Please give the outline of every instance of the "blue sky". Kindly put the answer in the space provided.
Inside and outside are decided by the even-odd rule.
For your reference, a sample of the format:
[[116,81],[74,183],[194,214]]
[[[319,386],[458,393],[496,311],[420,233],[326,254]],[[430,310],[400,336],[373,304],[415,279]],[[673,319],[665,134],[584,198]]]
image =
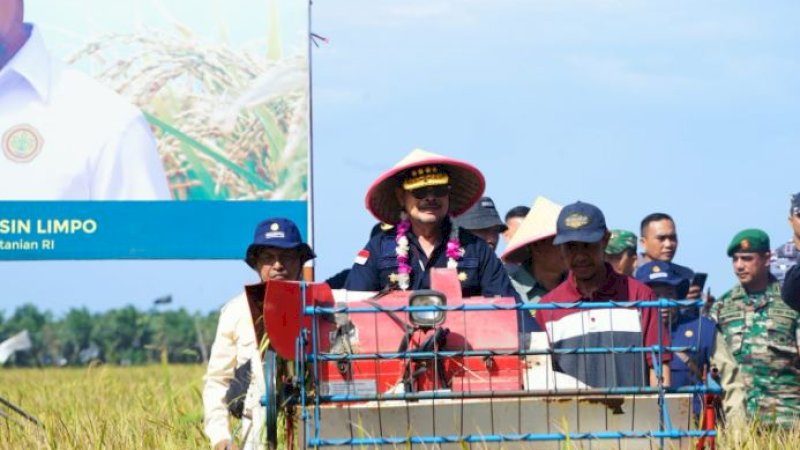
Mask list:
[[[790,193],[800,191],[800,26],[800,2],[689,2],[478,0],[315,0],[312,31],[329,38],[331,42],[313,51],[314,177],[315,248],[319,256],[316,274],[323,278],[349,265],[368,236],[373,220],[364,208],[363,197],[371,181],[415,147],[467,160],[485,172],[488,191],[503,213],[512,206],[531,203],[538,194],[566,204],[579,199],[601,206],[611,227],[637,230],[641,217],[658,210],[675,216],[681,243],[675,261],[710,274],[707,285],[718,295],[735,283],[724,248],[738,230],[756,226],[769,232],[774,246],[790,237],[787,219]],[[256,277],[242,262],[232,261],[0,262],[4,286],[0,308],[8,312],[21,303],[30,301],[57,312],[83,304],[96,311],[131,303],[146,309],[154,298],[172,293],[175,305],[205,311],[218,307]]]

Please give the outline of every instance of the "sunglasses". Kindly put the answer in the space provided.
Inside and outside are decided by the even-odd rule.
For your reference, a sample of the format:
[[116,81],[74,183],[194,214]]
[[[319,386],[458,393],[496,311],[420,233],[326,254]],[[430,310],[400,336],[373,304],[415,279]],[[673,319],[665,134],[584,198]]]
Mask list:
[[412,196],[416,199],[421,200],[431,195],[434,197],[440,198],[449,195],[450,191],[450,185],[439,185],[437,186],[425,187],[411,190],[410,192]]

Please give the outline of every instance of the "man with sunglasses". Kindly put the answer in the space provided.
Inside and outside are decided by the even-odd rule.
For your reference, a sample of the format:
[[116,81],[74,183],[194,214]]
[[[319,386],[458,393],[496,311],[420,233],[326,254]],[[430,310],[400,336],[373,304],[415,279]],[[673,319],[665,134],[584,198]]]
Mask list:
[[[485,185],[483,176],[479,170],[468,163],[416,149],[376,180],[368,190],[366,200],[367,209],[381,222],[394,225],[393,229],[372,238],[357,255],[345,286],[347,290],[362,291],[380,291],[392,289],[413,290],[430,288],[430,269],[447,267],[456,269],[464,296],[492,296],[517,297],[501,262],[487,242],[462,228],[454,225],[451,219],[464,213],[481,198]],[[535,326],[529,314],[521,315],[521,329],[522,333],[533,331]]]
[[[225,304],[221,311],[216,335],[211,351],[202,394],[204,406],[204,430],[215,450],[237,449],[230,431],[228,419],[229,413],[242,419],[240,440],[244,449],[259,449],[266,448],[263,438],[262,428],[265,421],[260,401],[265,385],[260,352],[255,329],[260,326],[259,320],[252,315],[250,304],[261,305],[263,301],[263,284],[245,286],[245,291]],[[302,275],[302,269],[305,262],[315,257],[313,250],[303,242],[297,226],[290,220],[283,218],[272,218],[262,222],[256,227],[253,241],[246,251],[245,261],[258,275],[262,283],[272,280],[300,281]]]

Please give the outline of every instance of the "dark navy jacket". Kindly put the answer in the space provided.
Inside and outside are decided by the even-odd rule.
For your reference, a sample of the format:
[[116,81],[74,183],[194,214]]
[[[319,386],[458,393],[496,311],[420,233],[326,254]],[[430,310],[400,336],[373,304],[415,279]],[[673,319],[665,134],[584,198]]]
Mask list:
[[785,303],[794,309],[800,311],[800,264],[795,264],[786,274],[782,288],[782,297]]
[[[707,317],[698,315],[696,311],[685,311],[679,313],[672,324],[671,331],[672,347],[696,347],[696,352],[688,351],[684,352],[689,358],[693,360],[700,371],[707,372],[715,346],[716,330],[716,323]],[[670,362],[671,379],[673,387],[691,386],[704,384],[705,380],[699,379],[689,368],[680,356],[675,355]],[[700,413],[702,404],[701,400],[702,394],[696,394],[693,403],[693,413],[696,415]]]
[[[520,300],[513,287],[503,265],[486,242],[462,228],[459,232],[459,240],[465,252],[457,267],[459,273],[464,272],[467,278],[462,283],[462,296],[493,296],[514,297],[519,304]],[[366,261],[357,261],[353,266],[345,284],[346,290],[367,291],[380,291],[390,283],[390,275],[397,272],[395,231],[387,231],[372,238],[367,244],[362,254]],[[446,244],[452,224],[448,219],[443,223],[442,241],[435,246],[429,261],[421,247],[417,238],[410,230],[407,235],[409,242],[409,263],[411,270],[409,290],[430,289],[430,268],[447,268]],[[528,311],[521,311],[520,318],[525,322],[520,324],[520,329],[526,332],[537,331],[540,329]]]

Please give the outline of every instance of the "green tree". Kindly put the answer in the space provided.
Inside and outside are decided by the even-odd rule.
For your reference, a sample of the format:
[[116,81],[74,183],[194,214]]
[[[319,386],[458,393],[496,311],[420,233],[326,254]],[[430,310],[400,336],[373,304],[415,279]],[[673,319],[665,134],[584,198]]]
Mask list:
[[48,312],[42,312],[34,305],[29,303],[18,307],[8,321],[5,327],[6,331],[9,336],[13,335],[24,330],[28,330],[31,339],[32,349],[26,352],[18,352],[15,356],[15,364],[23,366],[28,366],[39,365],[46,353],[43,337],[43,331],[45,327],[51,320],[51,314]]

